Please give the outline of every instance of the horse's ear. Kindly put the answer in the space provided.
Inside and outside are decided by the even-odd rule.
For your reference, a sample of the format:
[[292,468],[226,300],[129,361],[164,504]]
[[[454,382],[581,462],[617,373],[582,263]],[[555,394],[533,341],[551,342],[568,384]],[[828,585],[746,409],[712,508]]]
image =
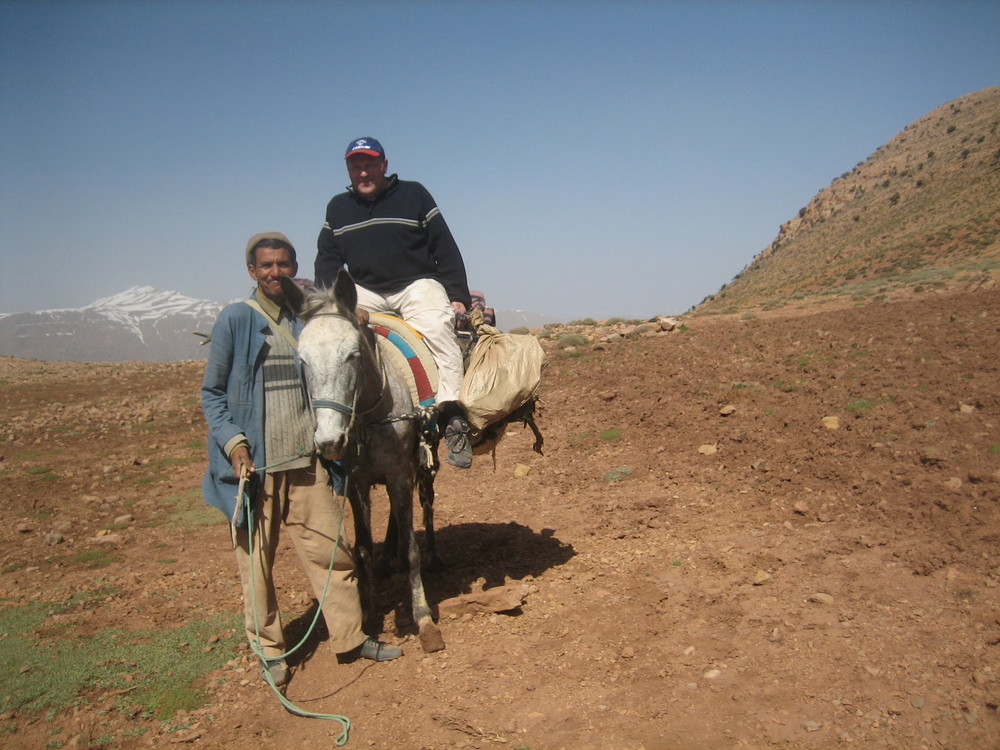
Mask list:
[[301,287],[289,277],[281,276],[279,280],[286,302],[296,317],[302,317],[302,313],[305,301],[305,296]]
[[354,281],[346,269],[341,268],[334,283],[334,298],[337,304],[339,310],[345,317],[352,318],[354,317],[358,299],[356,286]]

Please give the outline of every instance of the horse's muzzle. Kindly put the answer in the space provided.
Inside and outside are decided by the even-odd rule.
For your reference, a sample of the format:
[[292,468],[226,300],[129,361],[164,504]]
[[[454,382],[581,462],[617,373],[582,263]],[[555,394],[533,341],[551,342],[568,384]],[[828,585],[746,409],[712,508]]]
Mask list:
[[346,447],[346,439],[340,439],[332,441],[316,442],[316,448],[318,453],[326,460],[340,460],[344,455]]

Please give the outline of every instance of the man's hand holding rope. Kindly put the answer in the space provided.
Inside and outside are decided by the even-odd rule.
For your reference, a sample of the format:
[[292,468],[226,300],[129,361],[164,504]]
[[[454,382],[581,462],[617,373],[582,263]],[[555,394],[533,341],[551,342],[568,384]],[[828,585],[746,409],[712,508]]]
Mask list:
[[251,457],[247,443],[241,443],[234,449],[230,455],[230,459],[234,473],[238,477],[244,477],[244,472],[248,475],[256,472],[256,468]]

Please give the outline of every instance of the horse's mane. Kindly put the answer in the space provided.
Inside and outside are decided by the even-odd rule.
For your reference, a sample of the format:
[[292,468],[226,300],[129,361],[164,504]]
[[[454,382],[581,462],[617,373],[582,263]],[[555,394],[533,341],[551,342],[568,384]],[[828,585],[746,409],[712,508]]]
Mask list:
[[347,310],[336,298],[333,287],[322,287],[316,286],[305,290],[305,296],[300,315],[306,321],[321,311],[339,315],[350,321],[355,327],[359,327],[354,311]]
[[368,326],[362,326],[358,321],[356,311],[348,309],[343,303],[336,299],[335,292],[332,287],[322,287],[316,286],[305,289],[305,296],[300,314],[303,320],[307,321],[312,317],[321,312],[337,315],[345,319],[362,334],[362,338],[374,353],[377,346],[374,331]]

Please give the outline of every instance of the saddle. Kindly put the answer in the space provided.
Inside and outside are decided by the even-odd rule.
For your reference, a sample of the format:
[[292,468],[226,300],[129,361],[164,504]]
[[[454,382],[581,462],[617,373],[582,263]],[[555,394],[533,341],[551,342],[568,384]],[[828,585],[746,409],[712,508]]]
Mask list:
[[370,318],[370,326],[378,336],[379,351],[384,360],[406,379],[414,405],[429,407],[434,405],[439,382],[438,370],[430,351],[423,340],[423,335],[399,317],[381,313],[371,313]]

